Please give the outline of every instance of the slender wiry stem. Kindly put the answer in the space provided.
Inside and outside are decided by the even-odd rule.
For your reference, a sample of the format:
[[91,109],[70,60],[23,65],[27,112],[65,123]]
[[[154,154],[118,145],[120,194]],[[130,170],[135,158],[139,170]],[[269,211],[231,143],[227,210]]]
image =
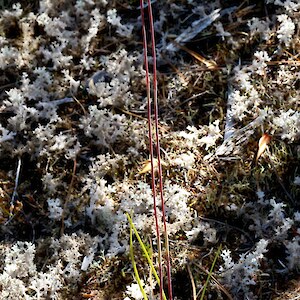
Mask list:
[[[163,187],[161,159],[160,138],[159,134],[158,113],[157,81],[157,72],[156,57],[155,38],[153,16],[151,2],[150,0],[147,1],[149,18],[152,51],[153,67],[153,94],[155,125],[155,145],[158,164],[158,178],[160,197],[162,209],[162,213],[164,228],[165,246],[166,250],[167,270],[168,285],[169,299],[173,299],[172,293],[171,272],[170,254],[166,220]],[[152,192],[153,190],[154,210],[158,247],[159,262],[160,286],[160,297],[162,300],[163,288],[163,279],[162,260],[160,236],[157,208],[157,197],[154,164],[154,153],[152,137],[152,122],[151,113],[152,109],[151,100],[151,92],[149,76],[149,70],[147,52],[147,41],[145,25],[144,6],[143,0],[140,1],[142,22],[144,55],[146,76],[148,107],[149,144],[151,162]]]
[[16,174],[15,185],[11,199],[11,207],[13,207],[15,203],[17,195],[18,186],[19,184],[19,180],[21,168],[22,161],[20,157],[18,158],[18,162]]
[[72,191],[74,183],[76,171],[77,165],[76,156],[73,161],[73,168],[71,180],[68,190],[68,191],[63,208],[61,219],[61,227],[60,234],[62,235],[64,234],[64,230],[65,226],[64,219],[67,207],[68,206]]
[[19,180],[21,169],[21,167],[22,161],[20,156],[18,159],[18,162],[16,174],[15,184],[13,192],[10,203],[9,219],[8,220],[5,224],[6,226],[14,217],[13,212],[15,207],[17,195],[18,195],[17,189],[18,191]]
[[157,85],[157,73],[156,54],[155,37],[153,17],[151,2],[151,0],[148,0],[148,8],[150,28],[152,49],[153,69],[153,94],[154,110],[155,126],[156,148],[158,164],[158,171],[159,187],[162,210],[164,229],[165,246],[166,250],[167,272],[168,284],[169,300],[173,299],[172,294],[171,271],[170,255],[169,246],[167,227],[166,221],[165,208],[163,188],[162,168],[161,161],[161,157],[160,140],[158,118],[158,108]]
[[164,298],[163,297],[163,280],[162,259],[161,242],[158,216],[157,205],[157,197],[155,180],[154,159],[154,154],[152,134],[151,101],[151,91],[149,75],[148,57],[147,50],[147,41],[145,25],[144,6],[143,0],[140,0],[141,13],[142,23],[143,39],[144,57],[146,76],[147,96],[148,125],[149,146],[151,165],[151,184],[153,196],[154,214],[155,219],[157,240],[158,254],[159,269],[160,287],[160,299]]

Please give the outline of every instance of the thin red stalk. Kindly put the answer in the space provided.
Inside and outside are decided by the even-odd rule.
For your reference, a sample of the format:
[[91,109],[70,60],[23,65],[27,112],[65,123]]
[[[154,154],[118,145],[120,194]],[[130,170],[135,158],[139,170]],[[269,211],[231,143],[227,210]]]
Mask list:
[[157,204],[157,195],[155,183],[154,157],[153,143],[152,134],[151,101],[151,91],[149,75],[148,55],[147,50],[147,41],[145,25],[144,6],[143,0],[140,0],[142,24],[143,39],[144,57],[146,75],[147,97],[147,103],[148,125],[149,146],[151,165],[151,184],[153,196],[154,213],[156,229],[157,240],[158,252],[159,270],[160,286],[160,299],[163,299],[163,280],[162,257],[161,243],[160,232],[160,228],[158,219]]
[[[167,271],[168,285],[169,299],[172,300],[173,298],[172,293],[171,270],[170,256],[168,236],[166,219],[165,210],[165,206],[163,188],[163,181],[161,161],[160,137],[159,133],[158,114],[158,108],[157,85],[157,70],[156,55],[155,36],[153,16],[151,2],[151,0],[148,0],[148,9],[150,28],[152,49],[153,67],[153,96],[154,108],[155,128],[156,148],[158,163],[158,171],[159,187],[163,218],[164,229],[165,245],[166,251]],[[162,283],[161,286],[162,289]]]

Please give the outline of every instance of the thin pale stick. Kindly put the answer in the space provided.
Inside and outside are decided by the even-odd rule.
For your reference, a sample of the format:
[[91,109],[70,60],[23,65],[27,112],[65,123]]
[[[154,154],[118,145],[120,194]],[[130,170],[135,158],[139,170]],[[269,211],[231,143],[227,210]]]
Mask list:
[[19,182],[19,178],[21,169],[22,161],[20,156],[18,159],[18,162],[16,174],[15,184],[13,192],[10,203],[9,215],[9,219],[8,220],[5,224],[6,225],[14,218],[13,211],[14,210],[17,196],[18,193],[17,193]]
[[189,265],[188,263],[187,266],[188,273],[190,277],[192,288],[192,290],[193,300],[197,300],[196,288],[194,279]]

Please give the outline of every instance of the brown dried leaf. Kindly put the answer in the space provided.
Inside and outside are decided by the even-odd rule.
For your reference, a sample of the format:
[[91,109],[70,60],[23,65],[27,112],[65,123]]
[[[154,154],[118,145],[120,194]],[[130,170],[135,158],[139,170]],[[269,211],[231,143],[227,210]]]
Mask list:
[[[147,173],[151,171],[151,160],[149,159],[143,162],[142,163],[143,166],[141,171],[139,171],[139,174],[143,174]],[[158,165],[158,161],[155,157],[153,160],[153,166],[156,171],[157,171]],[[161,160],[161,164],[162,166],[166,166],[166,163],[165,162]]]
[[260,139],[258,145],[259,146],[257,154],[256,161],[256,163],[261,155],[262,155],[270,141],[271,140],[271,136],[265,133],[264,133]]

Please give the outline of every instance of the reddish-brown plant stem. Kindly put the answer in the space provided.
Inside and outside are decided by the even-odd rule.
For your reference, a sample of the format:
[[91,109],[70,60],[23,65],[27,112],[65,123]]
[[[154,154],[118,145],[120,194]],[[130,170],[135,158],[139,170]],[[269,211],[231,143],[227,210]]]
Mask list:
[[149,148],[151,165],[151,183],[153,199],[154,213],[155,222],[156,228],[157,241],[158,253],[159,271],[160,285],[160,299],[163,299],[163,279],[162,258],[160,230],[159,221],[157,207],[157,201],[156,182],[155,177],[154,158],[154,154],[152,134],[152,119],[151,114],[152,110],[151,99],[151,91],[150,80],[148,59],[147,44],[146,30],[145,26],[144,5],[143,0],[140,0],[141,15],[142,23],[143,42],[144,56],[144,60],[146,76],[147,100],[148,127],[149,144]]
[[163,218],[165,243],[166,253],[167,271],[168,287],[169,299],[172,300],[173,298],[172,294],[171,271],[170,255],[169,246],[167,227],[165,210],[165,206],[163,188],[163,181],[161,160],[160,137],[159,131],[158,116],[158,101],[157,92],[158,94],[157,87],[157,70],[156,57],[155,34],[153,16],[151,2],[151,0],[148,0],[148,10],[150,27],[151,39],[152,50],[153,68],[153,96],[154,108],[155,128],[156,144],[156,148],[158,164],[158,171],[159,187]]
[[[172,293],[171,272],[170,254],[166,219],[163,186],[163,181],[161,161],[161,157],[160,140],[158,119],[157,74],[156,54],[155,39],[155,35],[151,0],[147,0],[150,29],[152,51],[153,67],[153,92],[155,135],[155,145],[158,164],[158,179],[160,198],[161,202],[164,233],[166,253],[167,269],[168,287],[169,299],[173,299]],[[142,22],[144,55],[146,76],[148,107],[149,145],[151,164],[152,189],[154,202],[154,213],[156,225],[156,230],[158,247],[159,263],[160,289],[160,299],[162,299],[163,291],[163,276],[161,247],[160,236],[157,207],[157,197],[154,164],[154,154],[152,134],[152,119],[151,114],[152,110],[150,81],[149,76],[149,70],[147,50],[147,41],[145,25],[144,6],[143,0],[140,1]]]

